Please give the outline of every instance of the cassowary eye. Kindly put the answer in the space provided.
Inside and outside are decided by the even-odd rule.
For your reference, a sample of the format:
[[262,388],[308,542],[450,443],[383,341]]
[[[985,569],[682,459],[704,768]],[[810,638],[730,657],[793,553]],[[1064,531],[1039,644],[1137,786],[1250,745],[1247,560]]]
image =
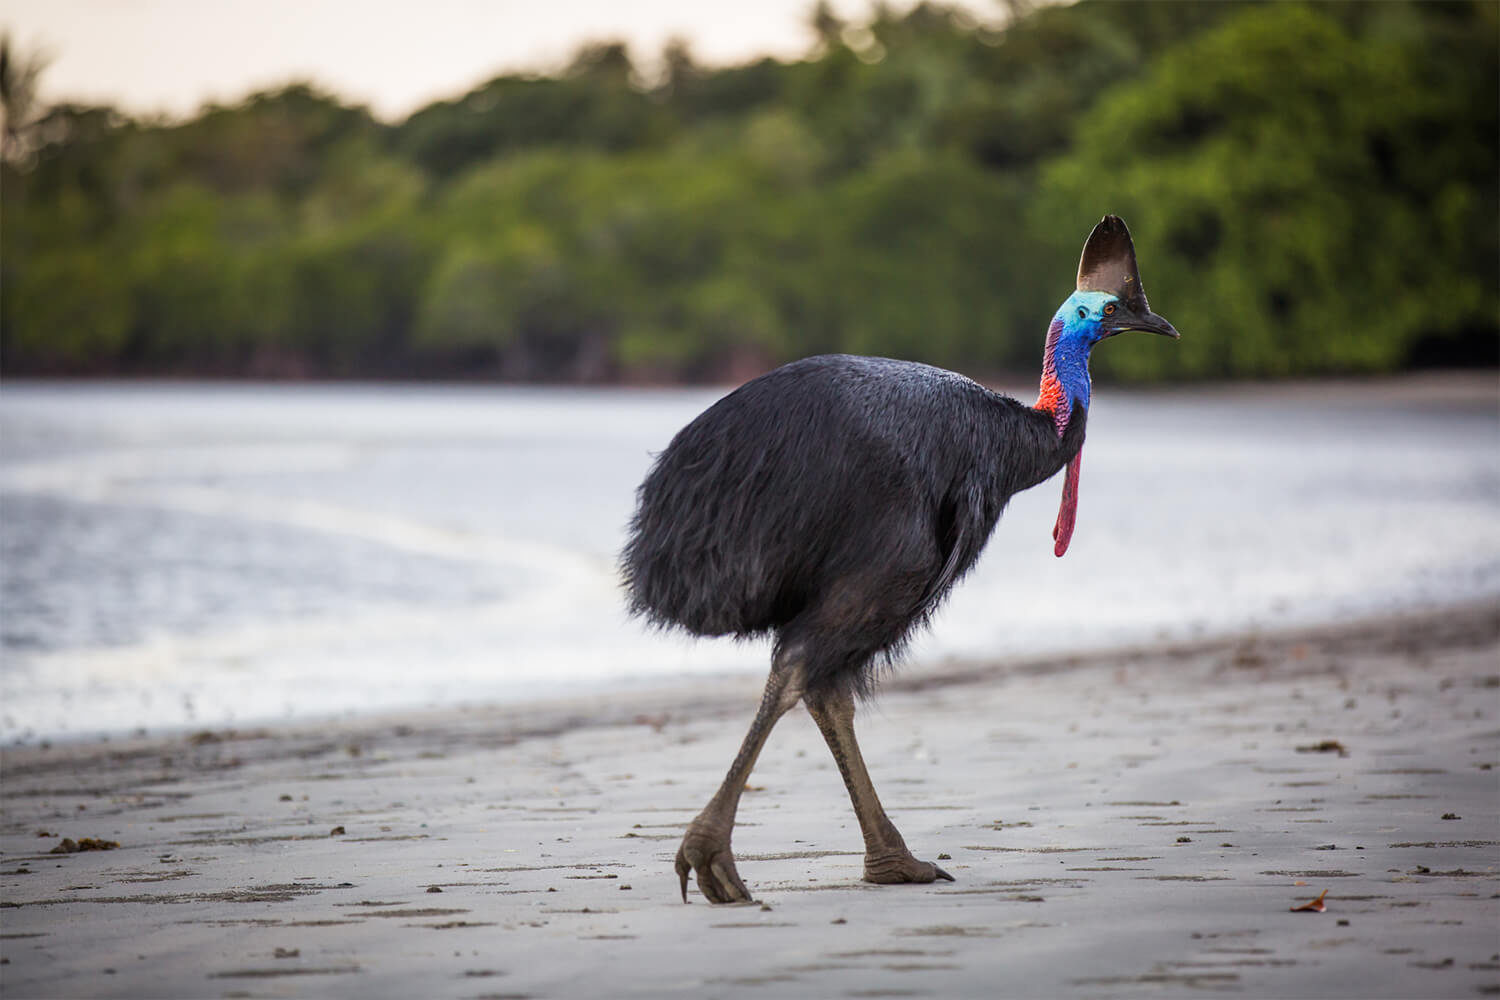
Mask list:
[[1083,307],[1079,307],[1078,312],[1079,318],[1086,318],[1087,314],[1087,310]]
[[1107,316],[1113,314],[1116,310],[1115,304],[1111,303],[1104,306],[1104,312]]

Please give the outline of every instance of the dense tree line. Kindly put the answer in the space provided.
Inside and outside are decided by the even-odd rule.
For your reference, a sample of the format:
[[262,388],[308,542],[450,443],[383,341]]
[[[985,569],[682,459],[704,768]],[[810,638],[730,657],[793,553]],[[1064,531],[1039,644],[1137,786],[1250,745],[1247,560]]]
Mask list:
[[1099,369],[1138,379],[1393,370],[1421,363],[1495,363],[1500,337],[1500,125],[1497,6],[1489,3],[1218,4],[1086,3],[1015,10],[1003,30],[931,4],[846,25],[821,8],[812,15],[820,42],[806,60],[708,68],[672,45],[648,82],[620,44],[589,45],[556,77],[503,76],[391,125],[304,84],[259,94],[181,122],[135,120],[107,107],[29,106],[36,68],[6,43],[0,65],[7,114],[0,234],[0,361],[7,373],[183,373],[285,376],[468,376],[553,380],[733,378],[797,356],[829,351],[875,353],[985,370],[1034,368],[1047,318],[1070,289],[1080,240],[1104,211],[1131,222],[1151,298],[1185,334],[1182,343],[1100,353]]

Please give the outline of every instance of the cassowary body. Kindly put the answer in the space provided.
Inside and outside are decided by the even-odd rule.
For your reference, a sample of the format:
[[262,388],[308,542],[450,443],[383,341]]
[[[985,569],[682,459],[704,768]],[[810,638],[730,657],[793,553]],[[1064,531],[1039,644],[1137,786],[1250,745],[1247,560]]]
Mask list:
[[914,859],[881,807],[859,753],[852,726],[856,696],[868,690],[874,663],[897,652],[978,558],[1010,497],[1069,468],[1055,539],[1060,556],[1071,535],[1089,398],[1088,353],[1094,342],[1126,328],[1177,334],[1145,304],[1128,232],[1118,218],[1105,217],[1085,247],[1078,285],[1049,327],[1041,395],[1035,407],[995,393],[960,375],[917,363],[838,355],[796,361],[747,383],[709,408],[676,436],[644,480],[622,564],[632,610],[655,623],[703,635],[775,635],[773,664],[760,710],[721,788],[686,833],[676,861],[685,900],[687,873],[694,870],[703,894],[716,903],[750,899],[735,867],[729,841],[740,792],[772,725],[798,701],[804,700],[840,767],[865,836],[865,879],[876,882],[925,882],[951,878],[935,865]]
[[878,654],[896,650],[978,558],[1010,495],[1053,476],[1077,453],[1084,439],[1084,411],[1080,408],[1060,437],[1051,416],[984,388],[963,376],[921,364],[838,354],[796,361],[746,384],[721,400],[679,433],[641,486],[639,512],[625,561],[633,610],[654,621],[706,636],[774,633],[779,647],[802,646],[804,690],[866,689],[869,665]]

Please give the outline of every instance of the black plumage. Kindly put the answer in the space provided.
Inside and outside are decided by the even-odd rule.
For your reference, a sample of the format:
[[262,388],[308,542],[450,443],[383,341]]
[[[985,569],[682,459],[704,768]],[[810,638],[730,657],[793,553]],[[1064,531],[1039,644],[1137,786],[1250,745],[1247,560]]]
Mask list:
[[1011,495],[1055,475],[1082,446],[1087,412],[1080,406],[1060,439],[1051,416],[948,371],[912,362],[834,354],[794,362],[747,383],[712,406],[678,433],[639,488],[637,509],[622,562],[631,609],[659,625],[677,626],[698,635],[775,635],[778,646],[804,649],[805,684],[810,693],[838,686],[867,691],[871,664],[899,649],[976,561]]

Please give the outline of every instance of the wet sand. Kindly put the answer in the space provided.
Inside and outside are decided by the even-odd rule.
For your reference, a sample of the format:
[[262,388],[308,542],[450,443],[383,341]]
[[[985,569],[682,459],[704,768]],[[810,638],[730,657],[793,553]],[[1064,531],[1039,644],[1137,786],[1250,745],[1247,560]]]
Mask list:
[[[329,728],[197,733],[178,738],[5,750],[0,838],[0,995],[7,997],[151,997],[1046,996],[1459,997],[1500,993],[1500,607],[1491,605],[1358,625],[1024,663],[907,667],[859,721],[866,756],[888,810],[918,857],[938,860],[958,881],[923,887],[861,884],[860,837],[835,767],[803,710],[784,719],[754,772],[734,839],[742,875],[760,901],[732,908],[679,902],[671,861],[682,829],[715,788],[751,715],[760,679],[723,679],[675,690],[535,706],[381,719]],[[118,841],[116,849],[52,854],[63,838]],[[1291,912],[1326,890],[1326,912]]]

